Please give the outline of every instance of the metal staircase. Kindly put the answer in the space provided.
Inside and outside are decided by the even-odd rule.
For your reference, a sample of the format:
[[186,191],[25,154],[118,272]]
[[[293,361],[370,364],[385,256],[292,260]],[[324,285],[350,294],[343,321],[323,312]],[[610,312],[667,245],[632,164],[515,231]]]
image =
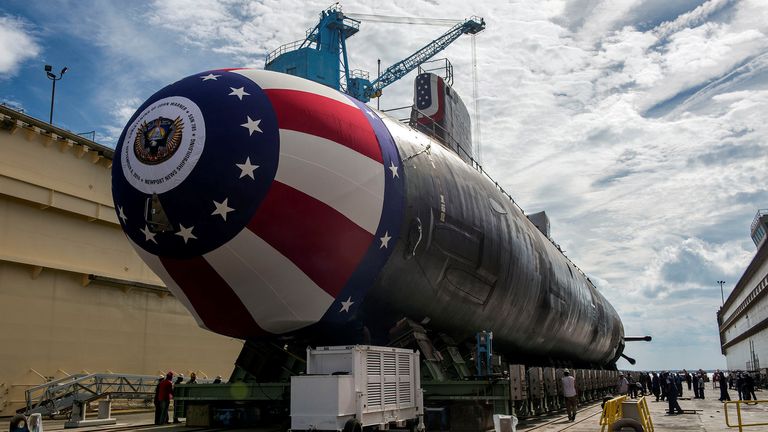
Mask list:
[[158,379],[157,375],[106,374],[77,374],[45,383],[25,390],[26,407],[18,410],[26,415],[38,413],[44,416],[51,416],[71,411],[75,403],[80,405],[100,399],[108,397],[115,399],[153,399]]

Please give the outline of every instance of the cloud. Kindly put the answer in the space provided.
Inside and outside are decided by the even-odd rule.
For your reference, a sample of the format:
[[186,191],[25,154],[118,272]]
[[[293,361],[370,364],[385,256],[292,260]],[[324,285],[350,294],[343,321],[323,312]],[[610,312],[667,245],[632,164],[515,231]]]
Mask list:
[[103,125],[97,139],[101,142],[116,143],[111,147],[115,147],[121,133],[123,129],[133,115],[142,103],[141,98],[132,97],[115,100],[110,110],[110,117],[111,123]]
[[34,36],[30,25],[21,19],[10,16],[0,16],[0,44],[3,48],[0,52],[0,79],[8,79],[17,73],[20,66],[24,61],[37,57],[41,50]]

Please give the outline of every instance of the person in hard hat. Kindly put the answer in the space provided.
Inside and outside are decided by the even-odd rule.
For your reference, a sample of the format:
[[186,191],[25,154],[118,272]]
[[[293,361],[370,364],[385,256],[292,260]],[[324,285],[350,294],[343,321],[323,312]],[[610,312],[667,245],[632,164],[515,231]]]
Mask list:
[[629,383],[626,377],[625,377],[624,373],[620,373],[619,376],[616,386],[616,392],[620,395],[625,395],[625,397],[628,393],[629,387]]
[[575,419],[578,401],[575,378],[570,373],[569,369],[565,369],[563,372],[562,385],[563,383],[563,394],[565,399],[567,412],[569,421],[574,421]]

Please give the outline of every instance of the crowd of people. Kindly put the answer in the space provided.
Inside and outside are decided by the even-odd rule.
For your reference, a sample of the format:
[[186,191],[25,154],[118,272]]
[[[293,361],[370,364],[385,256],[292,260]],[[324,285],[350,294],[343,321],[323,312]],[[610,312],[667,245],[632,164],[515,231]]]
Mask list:
[[[630,398],[653,395],[657,401],[668,401],[670,415],[682,414],[683,411],[677,400],[683,396],[684,388],[693,393],[693,399],[705,399],[705,383],[713,381],[712,389],[719,389],[719,401],[723,402],[731,400],[728,389],[736,389],[739,400],[758,400],[755,394],[756,380],[752,374],[742,371],[732,371],[728,373],[718,370],[713,374],[711,380],[707,373],[700,369],[692,373],[685,370],[677,372],[670,371],[654,372],[638,372],[620,373],[615,386],[615,394],[624,395]],[[573,421],[576,415],[577,393],[578,385],[567,368],[562,379],[564,393],[569,421]]]

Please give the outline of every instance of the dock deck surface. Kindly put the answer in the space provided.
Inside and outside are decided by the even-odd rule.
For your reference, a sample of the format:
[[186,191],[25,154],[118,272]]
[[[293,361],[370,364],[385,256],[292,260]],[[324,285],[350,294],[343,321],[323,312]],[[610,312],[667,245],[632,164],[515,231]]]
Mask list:
[[[655,402],[655,396],[646,397],[655,432],[678,432],[696,431],[715,432],[738,431],[738,428],[730,428],[726,426],[722,403],[718,400],[720,392],[710,388],[705,391],[705,399],[687,399],[693,394],[684,389],[683,399],[678,399],[681,408],[687,412],[695,410],[695,413],[690,413],[674,415],[667,415],[668,402],[664,401]],[[586,406],[579,406],[575,422],[569,422],[565,413],[536,420],[527,420],[518,425],[517,430],[528,432],[591,432],[600,431],[599,422],[602,410],[599,402]],[[746,405],[742,404],[741,412],[744,423],[768,423],[768,404]],[[768,431],[768,426],[755,426],[742,429],[746,432]],[[736,405],[729,405],[729,414],[732,424],[736,424]],[[759,391],[755,393],[759,400],[768,399],[768,391]],[[735,389],[729,392],[732,401],[736,399],[737,395]]]
[[[714,432],[737,431],[739,429],[726,427],[722,403],[718,401],[719,391],[708,389],[705,393],[706,399],[679,399],[679,403],[684,410],[695,410],[695,413],[669,416],[665,412],[668,406],[667,402],[655,402],[655,397],[647,398],[655,432],[678,432],[697,431]],[[591,432],[600,431],[599,421],[601,410],[599,402],[580,407],[575,421],[570,423],[564,413],[544,416],[524,421],[516,427],[518,431],[533,432]],[[207,432],[229,430],[233,429],[189,427],[178,425],[152,426],[153,413],[124,414],[114,413],[114,417],[119,421],[115,426],[87,427],[67,430],[79,432],[108,431],[114,432],[131,430],[173,432],[179,431],[192,432]],[[768,404],[742,405],[742,416],[745,422],[768,423]],[[64,420],[44,420],[44,428],[47,432],[64,430]],[[746,432],[768,431],[768,426],[744,428]],[[768,399],[768,391],[756,392],[759,400]],[[729,413],[732,417],[731,421],[735,422],[735,406],[730,406]],[[731,398],[735,400],[736,392],[730,391]],[[684,390],[684,398],[692,394]],[[251,428],[238,430],[259,430]],[[275,431],[274,427],[266,430]]]

